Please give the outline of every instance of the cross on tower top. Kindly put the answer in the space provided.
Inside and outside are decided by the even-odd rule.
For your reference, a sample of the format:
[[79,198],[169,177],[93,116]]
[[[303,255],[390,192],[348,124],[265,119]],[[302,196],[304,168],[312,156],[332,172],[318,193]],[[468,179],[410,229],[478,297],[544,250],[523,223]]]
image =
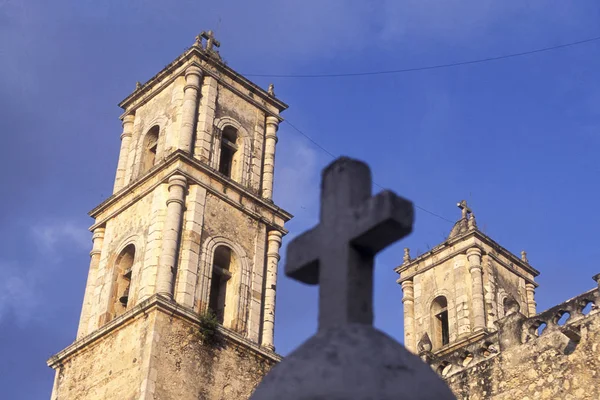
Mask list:
[[457,205],[462,211],[462,218],[465,219],[467,218],[468,214],[472,214],[472,210],[468,207],[466,200],[461,200]]
[[373,321],[373,267],[375,254],[394,242],[408,235],[412,230],[414,212],[412,203],[387,190],[371,197],[371,176],[369,167],[363,162],[343,157],[333,162],[323,171],[321,187],[321,204],[320,221],[317,226],[293,240],[287,248],[285,272],[289,277],[307,284],[319,284],[319,330],[330,327],[354,323],[371,325]]
[[203,31],[197,36],[196,37],[196,42],[201,48],[202,46],[202,40],[206,38],[206,50],[208,51],[212,51],[214,46],[215,47],[220,47],[220,42],[216,40],[216,39],[212,30],[207,31],[209,32]]

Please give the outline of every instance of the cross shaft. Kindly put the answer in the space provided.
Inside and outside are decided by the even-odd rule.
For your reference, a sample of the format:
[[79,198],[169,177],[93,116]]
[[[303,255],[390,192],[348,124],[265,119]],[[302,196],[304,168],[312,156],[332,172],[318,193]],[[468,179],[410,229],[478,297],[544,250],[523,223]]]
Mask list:
[[323,173],[321,188],[321,209],[319,225],[293,240],[288,246],[286,261],[286,274],[292,278],[308,284],[320,284],[319,295],[319,329],[352,323],[373,324],[373,267],[375,254],[411,232],[414,215],[412,203],[387,190],[371,197],[371,177],[369,167],[362,162],[346,158],[340,158],[328,166]]

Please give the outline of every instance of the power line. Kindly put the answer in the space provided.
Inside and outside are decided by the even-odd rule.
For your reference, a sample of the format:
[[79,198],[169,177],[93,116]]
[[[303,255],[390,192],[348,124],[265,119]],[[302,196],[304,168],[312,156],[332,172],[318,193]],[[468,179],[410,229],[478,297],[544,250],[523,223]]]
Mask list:
[[518,57],[564,48],[592,42],[600,40],[600,36],[582,40],[533,50],[510,54],[479,59],[460,62],[441,64],[428,66],[388,70],[361,72],[343,73],[319,74],[243,74],[246,76],[253,77],[288,78],[320,78],[343,77],[348,77],[374,75],[392,74],[428,70],[439,69],[487,62]]
[[[334,159],[338,157],[329,151],[313,139],[291,123],[287,120],[284,121],[293,128],[297,132],[303,136],[324,152],[326,153]],[[453,224],[456,222],[451,220],[450,220],[440,215],[426,209],[415,204],[415,207],[436,217]],[[374,185],[383,190],[385,190],[385,188],[377,183],[373,182]]]

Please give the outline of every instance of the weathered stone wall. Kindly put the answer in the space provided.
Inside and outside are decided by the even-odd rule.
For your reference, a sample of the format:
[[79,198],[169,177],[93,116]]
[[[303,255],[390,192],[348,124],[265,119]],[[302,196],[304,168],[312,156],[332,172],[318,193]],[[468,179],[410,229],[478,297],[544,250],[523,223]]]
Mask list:
[[156,156],[157,163],[166,157],[172,152],[177,149],[181,124],[181,116],[185,82],[185,78],[182,74],[183,67],[176,72],[164,77],[163,81],[168,81],[177,76],[174,80],[163,87],[160,87],[148,101],[136,109],[133,132],[129,147],[125,184],[126,185],[140,178],[145,171],[141,171],[141,162],[143,151],[143,144],[146,133],[155,125],[160,126]]
[[415,302],[415,316],[417,340],[426,332],[432,332],[432,316],[431,309],[432,303],[437,296],[445,296],[448,303],[448,315],[450,342],[456,341],[459,335],[459,319],[464,326],[470,326],[469,319],[469,308],[467,303],[470,298],[470,288],[466,257],[462,254],[458,256],[420,274],[414,277],[414,284],[415,298],[420,300]]
[[[451,354],[428,360],[447,382],[458,398],[471,400],[486,399],[508,400],[549,399],[600,399],[600,388],[597,384],[600,373],[600,311],[597,305],[600,301],[600,296],[595,289],[530,318],[526,318],[522,313],[512,313],[499,321],[499,330],[474,343],[467,345]],[[584,305],[596,303],[591,312],[585,314]],[[570,316],[566,323],[559,323],[560,317],[568,312]],[[538,329],[541,325],[545,325],[545,330]]]
[[217,344],[202,344],[198,332],[198,325],[161,313],[157,318],[156,331],[160,339],[154,354],[156,369],[156,377],[154,399],[169,399],[188,400],[209,399],[230,400],[247,399],[258,384],[275,363],[272,359],[268,359],[258,353],[227,339],[222,339]]
[[72,345],[51,359],[48,363],[57,370],[52,400],[75,399],[97,400],[112,399],[136,400],[167,399],[218,399],[222,400],[247,398],[265,375],[279,359],[275,354],[267,352],[238,335],[220,328],[214,343],[205,343],[199,329],[200,325],[197,315],[155,296],[120,316],[93,334]]
[[126,400],[142,399],[140,392],[142,381],[147,373],[149,357],[149,350],[156,313],[139,316],[133,320],[121,325],[98,340],[82,349],[56,366],[56,376],[52,400],[75,400],[79,399],[96,400],[115,398]]
[[223,85],[219,85],[218,96],[216,100],[216,104],[215,117],[217,121],[224,118],[231,118],[242,126],[238,133],[246,136],[247,143],[246,148],[242,149],[246,153],[242,168],[247,172],[246,181],[242,183],[246,185],[251,189],[257,193],[260,188],[260,181],[262,165],[264,136],[265,136],[265,113],[260,109],[241,98]]

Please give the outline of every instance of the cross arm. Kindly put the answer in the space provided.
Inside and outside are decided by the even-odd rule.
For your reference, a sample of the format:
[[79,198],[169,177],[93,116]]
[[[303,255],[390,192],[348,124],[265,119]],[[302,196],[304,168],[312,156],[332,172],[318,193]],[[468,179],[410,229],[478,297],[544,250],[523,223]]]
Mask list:
[[318,250],[320,243],[319,225],[312,229],[297,237],[290,242],[287,247],[285,270],[285,274],[289,277],[304,283],[314,285],[319,283],[319,257]]
[[414,220],[414,208],[412,202],[398,196],[393,192],[386,190],[369,199],[357,208],[353,212],[356,223],[356,233],[350,243],[357,248],[373,255],[382,250],[389,245],[411,233]]

